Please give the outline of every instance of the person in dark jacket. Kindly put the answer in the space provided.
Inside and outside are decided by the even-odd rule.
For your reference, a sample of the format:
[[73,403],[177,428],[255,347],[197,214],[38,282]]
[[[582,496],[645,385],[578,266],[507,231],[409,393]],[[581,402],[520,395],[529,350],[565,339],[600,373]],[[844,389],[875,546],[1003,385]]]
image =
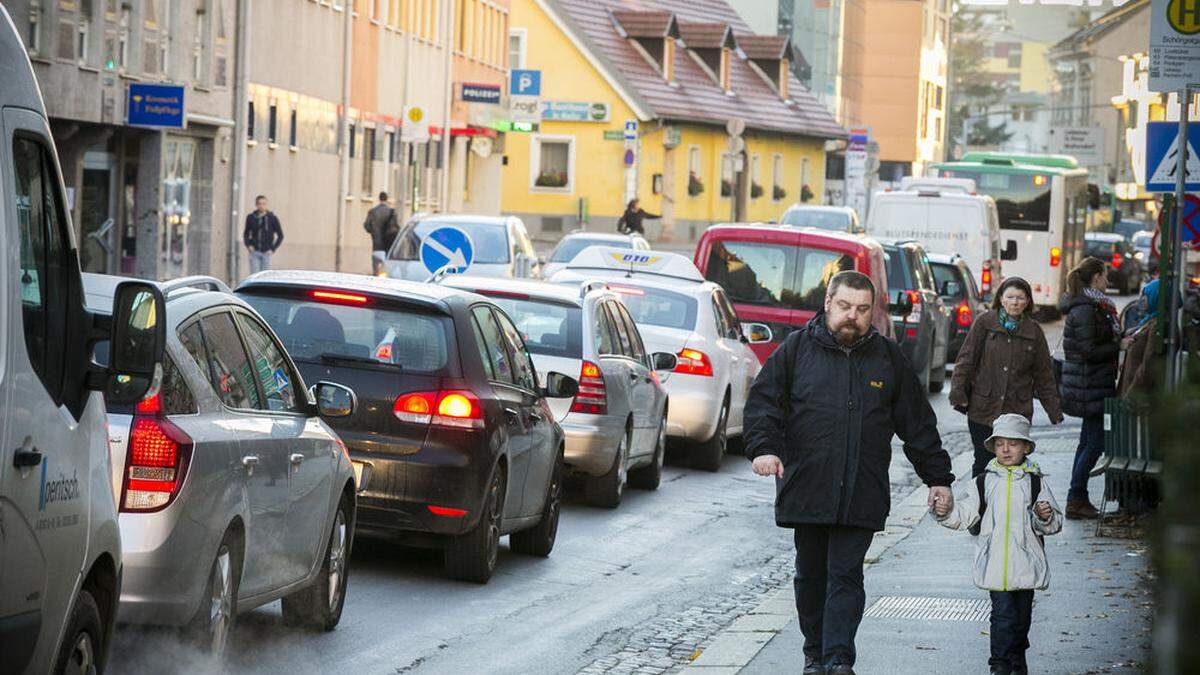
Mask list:
[[643,222],[645,218],[656,219],[661,218],[661,215],[648,212],[641,208],[639,199],[635,198],[628,202],[627,207],[625,211],[618,221],[617,226],[618,233],[635,233],[644,235],[645,233]]
[[956,359],[949,398],[951,405],[968,416],[968,425],[974,448],[973,477],[982,474],[994,455],[985,446],[986,439],[992,435],[992,422],[1003,413],[1018,413],[1032,421],[1034,396],[1038,398],[1052,423],[1057,424],[1063,420],[1050,352],[1043,330],[1032,317],[1032,289],[1027,281],[1019,277],[1008,277],[1000,286],[994,296],[991,310],[980,315],[973,324]]
[[796,552],[795,594],[801,630],[804,635],[805,673],[852,673],[856,654],[853,640],[864,611],[863,562],[874,533],[883,529],[890,506],[889,470],[892,436],[903,438],[905,454],[930,490],[929,503],[953,503],[951,461],[942,447],[935,416],[918,377],[896,343],[879,334],[871,324],[875,290],[868,276],[845,270],[831,277],[823,310],[802,329],[791,333],[765,363],[750,391],[745,405],[744,448],[756,474],[776,476],[776,525],[793,529]]
[[1105,398],[1115,396],[1119,351],[1119,322],[1116,307],[1104,292],[1108,284],[1105,262],[1089,256],[1068,274],[1068,293],[1059,305],[1065,316],[1063,339],[1064,359],[1061,384],[1062,406],[1066,414],[1082,418],[1083,422],[1073,467],[1065,514],[1068,519],[1096,518],[1099,512],[1088,500],[1087,485],[1089,475],[1104,450],[1104,433],[1103,418]]
[[385,192],[379,192],[379,203],[369,211],[363,224],[364,230],[371,235],[372,243],[372,272],[377,275],[381,272],[386,260],[386,256],[399,232],[399,225],[396,210],[388,203],[389,195]]
[[243,235],[243,241],[249,255],[250,273],[253,274],[270,268],[270,258],[281,244],[284,238],[280,221],[274,213],[268,210],[268,199],[260,194],[255,201],[256,209],[246,217]]

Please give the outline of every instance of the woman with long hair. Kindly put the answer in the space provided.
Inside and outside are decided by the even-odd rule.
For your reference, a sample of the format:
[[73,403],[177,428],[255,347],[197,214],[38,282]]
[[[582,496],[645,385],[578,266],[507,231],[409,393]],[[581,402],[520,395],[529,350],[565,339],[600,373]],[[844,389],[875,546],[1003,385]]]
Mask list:
[[1115,395],[1120,345],[1120,330],[1118,313],[1114,303],[1105,293],[1108,283],[1105,262],[1089,256],[1069,273],[1067,281],[1068,291],[1060,305],[1065,317],[1063,341],[1064,357],[1061,388],[1063,410],[1066,414],[1082,418],[1083,423],[1073,467],[1065,514],[1068,519],[1096,518],[1099,512],[1089,501],[1087,490],[1089,475],[1104,450],[1104,400]]
[[643,223],[645,219],[656,219],[661,218],[661,215],[651,213],[641,208],[639,199],[633,198],[628,203],[625,211],[618,221],[617,226],[618,232],[628,234],[634,233],[644,235],[645,231]]
[[986,448],[985,440],[992,435],[992,425],[995,419],[1004,413],[1017,413],[1032,421],[1034,396],[1038,399],[1053,424],[1059,424],[1063,419],[1049,348],[1042,328],[1032,317],[1032,289],[1027,281],[1019,277],[1008,277],[999,287],[993,298],[991,309],[978,317],[973,324],[957,357],[951,381],[950,402],[957,410],[966,414],[975,453],[972,476],[981,475],[994,455]]

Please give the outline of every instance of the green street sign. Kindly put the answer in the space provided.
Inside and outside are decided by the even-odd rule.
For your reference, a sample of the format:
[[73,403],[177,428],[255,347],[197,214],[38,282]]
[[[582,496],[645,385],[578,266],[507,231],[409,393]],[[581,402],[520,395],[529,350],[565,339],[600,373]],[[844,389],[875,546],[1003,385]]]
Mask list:
[[603,133],[604,140],[615,141],[622,141],[624,137],[623,134],[624,134],[623,130],[605,130]]

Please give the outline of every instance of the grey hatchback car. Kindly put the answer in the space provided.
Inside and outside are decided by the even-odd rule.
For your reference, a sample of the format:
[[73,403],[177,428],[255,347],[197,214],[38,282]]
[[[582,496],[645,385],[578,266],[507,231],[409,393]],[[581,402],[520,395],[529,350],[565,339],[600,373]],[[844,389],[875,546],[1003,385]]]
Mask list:
[[[109,442],[125,569],[118,613],[120,622],[180,626],[206,651],[221,657],[238,613],[282,598],[284,621],[330,631],[340,620],[347,584],[347,566],[355,518],[355,481],[345,446],[321,418],[349,415],[355,404],[353,392],[341,385],[319,382],[309,394],[293,362],[262,318],[217,279],[192,277],[159,284],[166,299],[167,342],[160,381],[140,403],[129,407],[109,405]],[[84,284],[88,308],[111,313],[113,293],[121,278],[85,273]],[[94,359],[106,361],[108,344],[99,344]]]

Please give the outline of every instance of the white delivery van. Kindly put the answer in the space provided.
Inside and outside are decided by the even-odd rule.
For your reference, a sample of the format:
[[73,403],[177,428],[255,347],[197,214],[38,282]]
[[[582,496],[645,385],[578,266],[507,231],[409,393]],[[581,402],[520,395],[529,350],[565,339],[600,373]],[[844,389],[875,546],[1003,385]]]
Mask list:
[[967,194],[963,188],[970,186],[950,185],[939,186],[930,184],[919,189],[889,192],[878,192],[872,195],[866,228],[867,234],[876,237],[917,240],[928,252],[962,256],[969,265],[985,298],[1001,278],[1001,258],[999,220],[995,201],[989,196]]
[[[104,389],[109,401],[135,403],[160,379],[165,336],[163,297],[155,286],[132,280],[117,287],[112,317],[94,315],[85,310],[79,262],[56,153],[43,103],[24,47],[6,9],[0,5],[0,399],[6,403],[0,407],[0,673],[102,672],[118,603],[121,574],[121,552],[108,449]],[[91,355],[95,342],[111,339],[109,368],[94,365]]]

